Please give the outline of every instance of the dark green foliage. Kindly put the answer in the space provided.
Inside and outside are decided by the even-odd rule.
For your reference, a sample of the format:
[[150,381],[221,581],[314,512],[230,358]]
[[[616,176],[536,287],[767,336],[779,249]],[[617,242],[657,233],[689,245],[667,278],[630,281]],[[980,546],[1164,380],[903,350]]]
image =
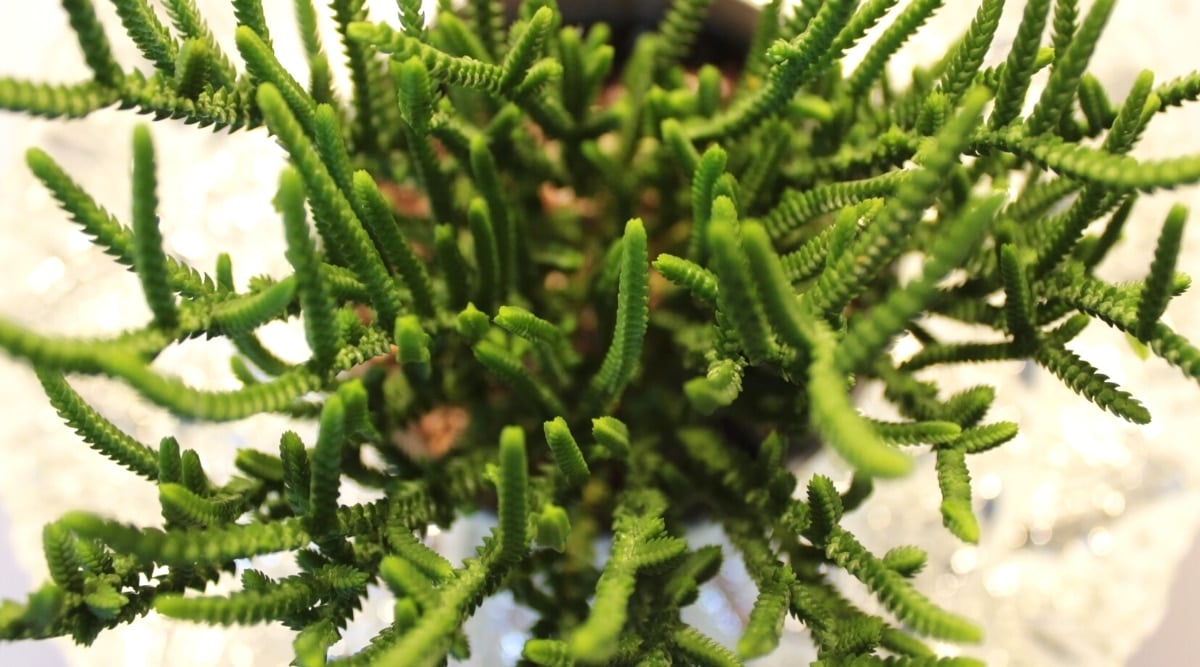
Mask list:
[[454,230],[449,224],[440,224],[434,230],[434,241],[436,258],[444,275],[451,308],[461,308],[466,306],[468,302],[468,289],[467,282],[469,275],[466,263],[460,251]]
[[428,194],[434,220],[441,222],[450,222],[455,219],[449,191],[428,135],[428,130],[433,110],[430,87],[431,83],[428,70],[420,60],[414,57],[401,64],[393,63],[392,73],[399,92],[400,109],[406,126],[406,134],[413,156],[416,178]]
[[1011,235],[1006,234],[997,240],[1002,241],[997,249],[999,270],[1005,293],[1004,311],[1006,327],[1013,337],[1013,349],[1023,352],[1029,352],[1036,346],[1035,313],[1035,302],[1030,285],[1026,267],[1020,258],[1018,249],[1011,241]]
[[502,347],[484,339],[473,347],[475,358],[497,378],[510,387],[529,405],[539,409],[543,418],[566,412],[560,400],[548,386],[539,378],[531,374],[523,365],[520,359]]
[[383,129],[375,127],[382,119],[375,114],[375,104],[385,98],[385,91],[378,89],[383,79],[379,63],[373,60],[374,47],[349,38],[346,29],[352,22],[364,20],[366,16],[365,0],[332,0],[329,4],[342,41],[348,69],[351,77],[354,126],[352,139],[358,149],[366,150],[376,149]]
[[[239,293],[228,254],[211,277],[163,253],[153,147],[145,126],[134,132],[133,213],[124,225],[44,152],[30,148],[26,162],[63,210],[101,250],[138,275],[153,317],[144,327],[103,339],[50,338],[0,318],[0,349],[33,365],[54,409],[93,449],[158,486],[163,527],[133,527],[77,511],[48,526],[42,537],[52,581],[21,604],[0,605],[0,639],[72,635],[78,642],[149,612],[209,623],[282,622],[296,630],[296,665],[323,665],[372,583],[396,594],[394,621],[345,664],[434,666],[467,651],[462,626],[484,599],[505,589],[539,618],[522,654],[531,664],[733,665],[776,649],[788,613],[806,626],[824,664],[975,664],[969,658],[939,659],[919,637],[978,642],[980,629],[925,599],[908,580],[927,563],[921,548],[903,545],[876,556],[842,526],[842,516],[871,501],[874,478],[903,475],[918,461],[901,447],[931,445],[947,530],[968,543],[982,539],[971,501],[969,457],[1012,440],[1018,425],[985,420],[997,395],[984,383],[949,395],[916,371],[943,364],[1032,358],[1097,406],[1138,424],[1150,419],[1147,409],[1067,346],[1095,318],[1129,335],[1200,382],[1200,350],[1160,320],[1170,300],[1191,283],[1176,267],[1187,211],[1171,209],[1145,280],[1113,285],[1093,275],[1133,216],[1138,194],[1200,181],[1200,156],[1142,162],[1128,155],[1158,112],[1200,98],[1196,74],[1159,85],[1144,71],[1119,107],[1087,66],[1115,2],[1096,0],[1082,16],[1074,0],[1027,1],[1012,49],[997,67],[982,69],[1004,2],[984,0],[956,46],[902,87],[886,75],[889,59],[942,4],[942,0],[807,0],[767,5],[741,74],[686,64],[711,2],[677,0],[621,65],[614,47],[628,36],[607,25],[565,26],[554,2],[524,1],[510,26],[496,0],[473,0],[426,25],[419,1],[398,1],[400,29],[371,21],[363,0],[334,0],[328,9],[342,55],[326,55],[316,2],[294,2],[308,80],[300,83],[273,48],[261,0],[232,0],[236,34],[213,36],[196,0],[115,1],[123,27],[154,69],[145,72],[117,63],[91,1],[62,0],[91,78],[58,85],[0,77],[0,107],[46,117],[79,117],[110,105],[202,126],[271,133],[289,159],[276,194],[292,275],[254,279]],[[236,454],[237,475],[220,483],[207,477],[199,455],[166,435],[156,449],[137,441],[85,404],[66,381],[66,374],[107,375],[183,418],[218,422],[276,412],[317,424],[311,450],[294,431]],[[698,516],[720,526],[758,591],[735,655],[681,620],[722,565],[722,547],[690,547],[678,528]],[[167,346],[199,337],[231,339],[239,390],[198,390],[151,364]],[[447,526],[475,507],[495,511],[499,525],[457,569],[418,538],[431,525]],[[793,443],[818,438],[854,468],[848,484],[816,475],[801,496],[787,456]],[[247,569],[238,592],[199,596],[240,558],[294,551],[301,572],[276,582]],[[300,316],[312,356],[300,363],[282,362],[257,336],[262,325]],[[853,388],[878,382],[904,419],[887,421],[857,412]],[[894,621],[860,610],[834,585],[838,569],[863,582]],[[943,340],[919,321],[934,314],[990,331]],[[879,23],[887,24],[855,70],[842,75],[843,53]],[[1035,72],[1052,67],[1031,117],[1020,117]],[[892,360],[888,344],[909,331],[921,346],[907,361]],[[379,501],[346,506],[344,481],[372,489]],[[344,101],[333,92],[333,66],[345,64],[351,85]],[[896,260],[919,254],[920,274],[901,281]],[[597,566],[596,538],[611,538],[609,557]],[[525,443],[541,424],[546,446]],[[244,66],[221,51],[233,42]]]

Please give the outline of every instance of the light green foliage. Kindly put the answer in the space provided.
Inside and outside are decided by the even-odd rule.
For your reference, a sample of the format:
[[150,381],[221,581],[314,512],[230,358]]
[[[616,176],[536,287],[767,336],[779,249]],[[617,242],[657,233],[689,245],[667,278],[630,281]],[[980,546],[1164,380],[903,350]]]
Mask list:
[[789,42],[778,41],[768,49],[768,57],[776,65],[770,69],[765,85],[750,95],[737,99],[733,107],[713,118],[698,122],[690,131],[690,138],[695,142],[725,137],[733,138],[743,134],[780,110],[797,91],[819,73],[818,63],[822,62],[838,34],[848,21],[856,3],[850,0],[832,0],[823,4],[806,31]]
[[295,271],[301,310],[304,316],[306,337],[313,352],[313,361],[321,367],[329,367],[342,343],[334,316],[334,307],[326,283],[321,280],[319,258],[314,244],[310,236],[305,210],[305,188],[302,180],[295,170],[289,168],[282,173],[275,205],[282,215],[288,249],[285,255]]
[[1090,9],[1075,34],[1066,39],[1060,32],[1059,12],[1056,7],[1055,61],[1048,82],[1026,124],[1026,128],[1030,134],[1040,134],[1056,126],[1076,96],[1079,82],[1115,4],[1115,0],[1097,0]]
[[695,409],[703,414],[712,414],[722,407],[730,405],[741,392],[744,373],[744,364],[740,360],[724,359],[713,359],[704,377],[691,379],[684,386],[684,392]]
[[500,90],[511,90],[525,77],[526,73],[541,52],[554,18],[553,12],[547,7],[540,7],[528,21],[518,25],[519,33],[505,55],[500,67],[501,73],[499,84]]
[[963,449],[967,453],[978,453],[995,447],[1015,437],[1017,433],[1017,424],[1010,422],[997,422],[975,427],[964,430],[958,439],[953,443],[954,447]]
[[1035,356],[1036,360],[1057,376],[1070,388],[1105,409],[1132,422],[1142,424],[1150,422],[1150,415],[1144,406],[1127,392],[1119,387],[1093,366],[1068,349],[1061,347],[1047,345],[1039,348]]
[[547,547],[559,552],[565,551],[571,527],[569,518],[566,512],[562,507],[555,505],[548,505],[542,509],[537,518],[536,541],[542,546]]
[[325,667],[329,647],[336,642],[338,635],[336,626],[330,620],[323,620],[312,623],[298,633],[293,643],[293,647],[296,653],[296,662],[299,667]]
[[525,644],[522,651],[522,657],[536,664],[546,667],[571,667],[575,664],[567,644],[559,640],[545,639],[530,639]]
[[210,30],[195,4],[195,0],[167,0],[166,10],[177,32],[187,40],[182,47],[176,66],[177,76],[180,69],[180,65],[186,58],[183,51],[189,48],[195,48],[205,60],[206,77],[211,75],[216,85],[227,85],[233,83],[236,77],[233,67],[216,42]]
[[509,207],[492,153],[482,135],[471,138],[470,159],[472,174],[482,194],[485,205],[481,210],[486,212],[492,226],[495,246],[494,253],[495,275],[488,278],[495,283],[488,288],[496,293],[496,298],[505,298],[514,281],[517,271],[517,242],[516,227],[509,217]]
[[399,527],[390,526],[387,533],[387,541],[390,547],[402,558],[410,563],[422,573],[431,583],[438,584],[450,580],[454,573],[452,565],[444,558],[418,540],[410,531]]
[[776,570],[776,576],[772,579],[759,584],[759,592],[745,629],[737,645],[738,654],[744,658],[753,658],[772,653],[778,646],[790,601],[792,586],[795,576],[789,567],[781,567]]
[[858,66],[847,79],[847,92],[853,97],[858,97],[865,93],[883,74],[886,63],[891,57],[943,3],[944,0],[914,0],[898,13],[894,21],[871,46]]
[[215,501],[204,498],[184,485],[163,482],[159,487],[160,500],[166,516],[182,518],[187,524],[201,526],[218,525],[231,522],[243,513],[244,504],[241,498],[233,496]]
[[954,446],[936,448],[936,465],[939,486],[943,497],[941,508],[943,522],[950,531],[965,542],[977,543],[979,539],[979,527],[971,508],[970,477],[966,466],[964,450]]
[[153,449],[129,436],[93,409],[78,395],[61,374],[50,371],[39,371],[38,378],[52,405],[66,424],[72,427],[93,449],[127,469],[152,481],[158,478],[158,455]]
[[842,253],[834,265],[820,275],[811,291],[804,295],[805,299],[815,310],[824,311],[843,308],[850,299],[857,295],[882,267],[895,259],[901,249],[899,245],[905,234],[912,230],[920,214],[932,201],[945,182],[981,113],[988,96],[986,90],[977,88],[965,97],[962,111],[940,131],[922,159],[923,167],[909,180],[904,182],[866,232],[857,239],[847,251]]
[[279,448],[279,471],[278,480],[283,482],[287,500],[293,511],[298,515],[303,516],[309,514],[312,476],[309,457],[303,442],[297,434],[288,430],[281,437]]
[[670,281],[688,290],[691,295],[707,306],[715,310],[717,306],[718,296],[718,285],[716,277],[712,272],[687,260],[663,252],[653,262],[654,268]]
[[121,68],[113,56],[108,38],[101,23],[96,15],[92,0],[63,0],[62,5],[67,14],[72,28],[76,35],[86,63],[92,71],[97,82],[104,85],[115,85],[122,75]]
[[948,61],[940,77],[940,89],[950,100],[955,100],[967,91],[983,61],[999,23],[1005,0],[983,0],[967,32],[952,52],[947,57]]
[[636,372],[647,328],[648,312],[649,270],[646,231],[641,220],[634,218],[626,224],[622,244],[615,325],[609,349],[591,384],[591,404],[603,411],[611,402],[619,397]]
[[736,210],[728,197],[718,197],[713,204],[713,217],[708,234],[712,257],[712,265],[721,289],[718,294],[719,309],[731,319],[743,352],[750,363],[761,363],[776,358],[779,354],[777,344],[770,330],[760,297],[751,279],[749,262],[742,248]]
[[635,589],[637,571],[665,562],[683,552],[687,545],[682,540],[666,537],[661,514],[665,508],[661,498],[645,493],[629,492],[615,510],[614,525],[614,542],[610,556],[596,584],[595,598],[588,619],[573,631],[568,642],[572,655],[585,665],[607,661],[617,650],[617,639],[628,617],[628,602]]
[[998,247],[1000,272],[1005,292],[1005,323],[1013,338],[1013,346],[1024,353],[1035,348],[1037,343],[1034,319],[1035,304],[1026,272],[1015,245],[1011,243],[1003,243]]
[[178,43],[170,34],[166,26],[162,24],[155,11],[147,0],[112,0],[118,15],[128,34],[146,59],[150,61],[161,72],[168,74],[174,73],[178,49]]
[[259,103],[269,124],[292,155],[309,191],[319,233],[331,245],[330,254],[348,261],[354,271],[367,287],[379,311],[381,321],[392,321],[400,310],[399,296],[379,254],[350,205],[347,192],[340,190],[330,174],[329,167],[318,158],[313,146],[287,108],[277,89],[269,84],[263,84],[258,90]]
[[617,419],[610,416],[597,418],[592,420],[592,433],[597,442],[614,454],[621,457],[628,455],[631,447],[629,430],[626,425]]
[[162,237],[158,227],[157,198],[157,182],[154,150],[149,130],[146,126],[140,125],[135,129],[133,152],[133,240],[134,268],[138,275],[149,306],[157,325],[168,330],[174,328],[178,320],[174,297],[167,281],[166,260],[162,245]]
[[384,259],[401,277],[411,297],[414,309],[423,317],[432,318],[435,313],[432,285],[426,266],[414,251],[412,245],[398,225],[385,198],[369,173],[359,170],[353,174],[354,191],[362,208],[362,220]]
[[528,494],[527,457],[525,449],[524,435],[520,427],[508,426],[501,433],[500,439],[498,496],[499,530],[499,547],[498,558],[507,562],[517,560],[523,556],[528,546],[528,523],[529,505]]
[[329,598],[358,589],[365,591],[367,574],[344,566],[332,565],[313,572],[270,583],[261,590],[240,592],[228,597],[209,597],[187,598],[176,595],[164,595],[155,600],[155,610],[166,616],[226,625],[235,623],[250,624],[281,616],[291,616],[311,606],[322,598]]
[[671,636],[671,645],[672,653],[678,660],[703,667],[738,667],[742,664],[733,653],[712,639],[702,634],[692,626],[683,625]]
[[887,441],[896,444],[910,444],[923,443],[937,445],[954,441],[962,434],[962,430],[956,423],[943,421],[909,422],[886,422],[878,420],[871,420],[871,424],[878,435]]
[[319,433],[311,457],[311,472],[309,492],[309,504],[306,524],[312,535],[327,535],[335,526],[334,519],[339,491],[341,461],[346,432],[344,403],[340,396],[330,396],[321,412]]
[[431,337],[422,328],[419,318],[414,315],[404,315],[396,319],[394,331],[394,338],[397,348],[396,360],[411,369],[420,377],[427,377],[430,371],[430,363],[432,356],[430,351]]
[[[1017,424],[986,419],[997,391],[982,383],[951,394],[917,371],[946,364],[1031,358],[1097,406],[1138,424],[1151,418],[1145,407],[1069,347],[1096,318],[1200,382],[1200,350],[1161,320],[1171,299],[1191,284],[1176,267],[1187,210],[1170,209],[1145,280],[1110,285],[1095,275],[1147,193],[1200,181],[1200,155],[1145,161],[1129,155],[1157,114],[1200,98],[1197,74],[1160,84],[1143,71],[1119,105],[1088,67],[1115,1],[1028,0],[1012,48],[983,69],[1005,2],[978,0],[975,18],[944,57],[901,81],[888,76],[889,60],[944,2],[940,0],[807,0],[767,5],[742,72],[691,60],[710,0],[672,1],[656,29],[632,41],[619,25],[565,25],[555,2],[524,1],[509,25],[497,0],[443,3],[428,26],[418,1],[398,1],[399,29],[370,16],[364,0],[294,1],[302,62],[292,63],[274,50],[261,0],[231,0],[237,31],[219,36],[197,0],[115,0],[120,25],[150,63],[118,63],[91,0],[62,0],[88,70],[86,80],[50,84],[0,75],[0,108],[54,119],[114,107],[203,127],[271,134],[287,159],[274,202],[282,222],[290,275],[254,278],[239,292],[229,252],[210,275],[164,253],[154,149],[146,126],[134,131],[132,215],[123,223],[46,153],[30,148],[25,161],[62,210],[100,250],[137,275],[152,315],[143,326],[98,340],[47,336],[0,317],[0,350],[34,367],[53,407],[92,449],[157,486],[164,521],[157,527],[132,527],[85,512],[69,513],[42,533],[51,581],[21,603],[0,604],[0,639],[70,636],[80,642],[150,612],[212,624],[280,622],[295,630],[296,665],[324,665],[374,582],[396,595],[394,621],[343,664],[435,666],[469,651],[462,625],[486,598],[504,591],[539,618],[522,655],[536,665],[736,665],[777,648],[787,614],[806,626],[823,664],[976,664],[969,658],[939,659],[920,637],[967,643],[980,640],[979,628],[922,597],[910,580],[927,562],[919,546],[898,546],[877,557],[843,526],[843,516],[873,501],[874,478],[903,475],[919,462],[901,447],[931,445],[947,530],[968,543],[984,539],[972,511],[969,458],[1015,438]],[[67,380],[69,375],[105,375],[185,420],[226,421],[279,412],[317,433],[310,450],[295,432],[238,450],[232,477],[206,475],[200,454],[162,433],[157,449],[138,441],[85,403]],[[698,517],[719,526],[759,592],[735,654],[681,620],[722,566],[722,546],[690,546],[677,529]],[[166,348],[200,338],[229,338],[239,389],[190,388],[155,360]],[[458,568],[419,539],[430,525],[449,526],[473,508],[496,512],[498,526]],[[799,495],[791,459],[820,441],[854,468],[844,489],[817,475]],[[278,581],[245,569],[239,591],[205,593],[236,560],[291,551],[299,573]],[[280,360],[260,328],[300,317],[312,356],[298,363]],[[878,382],[903,419],[887,421],[855,409],[854,388]],[[843,595],[841,571],[863,582],[889,615],[868,614]],[[943,338],[921,321],[934,315],[971,325],[969,334]],[[843,54],[880,24],[858,68],[843,72]],[[907,361],[892,360],[888,345],[907,333],[921,346]],[[366,486],[379,500],[348,505],[342,484]],[[1026,99],[1036,72],[1051,67],[1039,99]],[[918,275],[900,279],[900,257],[917,257]],[[349,89],[335,93],[332,82],[344,66]],[[321,45],[327,19],[339,46]],[[546,446],[525,443],[540,423]],[[596,558],[599,539],[612,543],[607,559]]]
[[925,308],[936,292],[938,282],[954,268],[964,262],[978,246],[1001,203],[999,195],[979,203],[960,219],[950,220],[947,224],[950,229],[939,229],[934,241],[929,247],[922,275],[901,288],[895,289],[874,310],[854,321],[836,355],[837,366],[846,371],[854,371],[867,364],[889,339],[898,333]]
[[66,590],[81,591],[84,584],[82,569],[75,547],[76,538],[59,523],[51,523],[44,527],[42,533],[43,550],[47,563],[50,575],[54,583]]
[[1138,303],[1136,337],[1144,340],[1152,337],[1156,325],[1165,310],[1171,294],[1176,262],[1180,249],[1185,221],[1188,213],[1187,209],[1180,205],[1175,205],[1169,213],[1159,236],[1153,261]]
[[556,464],[568,482],[573,485],[580,485],[589,478],[590,472],[586,462],[564,418],[559,417],[544,423],[544,432],[547,443],[551,450]]
[[997,88],[994,108],[988,122],[991,129],[998,129],[1013,121],[1019,114],[1030,84],[1034,63],[1048,16],[1050,0],[1031,0],[1025,4],[1020,23],[1012,47],[1004,64],[1004,70]]
[[901,546],[890,549],[881,559],[883,564],[905,577],[914,576],[924,568],[927,562],[927,554],[919,548],[914,546]]
[[[693,228],[690,237],[688,256],[697,261],[705,261],[709,247],[708,238],[708,230],[715,198],[715,189],[717,180],[725,171],[727,155],[720,147],[714,145],[705,151],[696,164],[691,186],[693,217]],[[690,141],[686,147],[691,148]]]
[[503,285],[500,270],[500,257],[497,247],[496,235],[487,205],[482,198],[474,198],[468,207],[468,221],[475,247],[475,258],[478,271],[478,278],[475,300],[485,312],[491,312],[497,300],[497,292]]
[[703,20],[712,0],[685,0],[672,4],[662,19],[658,31],[657,40],[662,46],[656,53],[659,70],[664,70],[688,54],[703,24]]
[[274,85],[287,103],[295,117],[308,133],[312,133],[316,102],[308,96],[300,85],[280,63],[266,40],[258,32],[247,27],[241,27],[235,34],[238,49],[246,63],[247,73],[260,83],[270,83]]

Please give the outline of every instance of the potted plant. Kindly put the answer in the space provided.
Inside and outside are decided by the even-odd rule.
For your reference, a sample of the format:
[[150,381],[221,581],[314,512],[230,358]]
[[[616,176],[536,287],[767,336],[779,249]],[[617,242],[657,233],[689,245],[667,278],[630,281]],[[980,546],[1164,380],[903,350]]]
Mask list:
[[[1171,209],[1145,280],[1111,285],[1093,271],[1119,239],[1138,193],[1200,181],[1200,157],[1141,163],[1127,155],[1156,113],[1200,96],[1196,76],[1158,85],[1145,73],[1119,105],[1085,71],[1114,3],[1026,2],[1016,40],[1001,66],[982,67],[1004,3],[984,0],[962,39],[940,60],[897,87],[884,65],[941,3],[837,0],[765,5],[739,70],[685,62],[712,1],[676,0],[620,60],[608,25],[571,26],[553,1],[522,1],[507,24],[502,2],[475,0],[457,14],[445,2],[430,26],[414,1],[400,0],[399,27],[373,22],[356,0],[331,3],[341,46],[322,46],[312,1],[295,3],[309,74],[303,83],[279,63],[260,1],[235,0],[237,67],[190,0],[167,0],[165,17],[143,0],[115,1],[124,28],[154,69],[143,73],[118,63],[89,0],[63,0],[93,78],[70,86],[0,78],[0,107],[45,116],[81,116],[109,105],[234,132],[269,132],[290,158],[275,195],[292,272],[237,288],[227,255],[210,273],[166,255],[159,230],[154,136],[147,125],[133,133],[132,211],[127,224],[101,207],[47,152],[31,148],[26,162],[66,212],[109,254],[136,272],[152,316],[146,327],[104,340],[50,337],[0,318],[0,349],[33,365],[52,405],[91,447],[158,487],[163,527],[126,525],[86,511],[68,513],[42,533],[52,580],[21,601],[0,605],[0,638],[71,636],[81,642],[146,613],[219,624],[278,621],[294,629],[297,664],[323,665],[373,582],[395,593],[395,620],[347,663],[432,665],[469,651],[461,626],[482,599],[505,589],[538,615],[522,654],[529,664],[732,664],[772,652],[787,614],[808,626],[824,664],[973,664],[969,658],[938,658],[922,637],[970,644],[981,636],[973,622],[931,604],[907,579],[925,564],[920,547],[904,545],[874,555],[840,521],[869,498],[873,479],[904,475],[915,463],[899,446],[930,445],[947,529],[964,542],[978,541],[967,460],[1014,437],[1017,424],[987,419],[994,394],[984,385],[949,395],[920,373],[930,365],[1032,358],[1086,399],[1136,424],[1150,419],[1146,408],[1067,346],[1094,319],[1125,332],[1192,378],[1200,377],[1200,352],[1160,318],[1189,280],[1174,270],[1187,210]],[[310,442],[291,431],[237,453],[238,476],[210,480],[197,453],[172,438],[140,443],[78,398],[70,377],[104,375],[187,420],[232,421],[277,412],[319,424]],[[758,593],[742,638],[732,650],[710,640],[679,617],[721,565],[721,550],[689,545],[681,528],[698,516],[717,523],[741,554]],[[169,345],[202,336],[230,338],[241,389],[200,391],[150,363]],[[422,531],[478,510],[495,511],[498,525],[474,556],[455,566],[423,544]],[[824,475],[798,481],[785,464],[789,451],[816,436],[856,471],[841,488]],[[238,560],[278,551],[295,555],[297,574],[276,580],[246,568],[237,593],[205,594]],[[264,324],[299,316],[312,356],[298,365],[281,361],[254,336]],[[886,421],[857,412],[851,390],[877,381],[904,418]],[[880,599],[887,617],[860,610],[832,585],[831,570],[847,571]],[[843,54],[891,11],[897,15],[851,72],[838,66]],[[991,337],[950,340],[924,323],[933,316],[991,329]],[[343,48],[352,86],[345,100],[331,86],[332,54]],[[377,491],[371,503],[339,503],[343,479]],[[915,356],[894,360],[887,344],[903,332],[921,342]],[[905,252],[921,256],[919,275],[900,281],[894,266]],[[1028,94],[1033,75],[1049,70],[1044,91]],[[600,536],[612,538],[607,555],[595,553]]]

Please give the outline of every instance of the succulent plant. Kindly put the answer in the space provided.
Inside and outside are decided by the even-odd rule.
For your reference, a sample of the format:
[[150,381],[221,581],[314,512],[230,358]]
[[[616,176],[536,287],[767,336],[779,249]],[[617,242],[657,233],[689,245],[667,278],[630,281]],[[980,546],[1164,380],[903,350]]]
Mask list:
[[[270,133],[289,158],[275,194],[291,275],[257,277],[238,290],[228,254],[208,273],[163,252],[152,128],[133,132],[132,211],[123,223],[39,148],[27,152],[28,167],[95,244],[137,274],[153,318],[143,327],[104,339],[53,338],[0,318],[0,349],[34,367],[52,405],[90,447],[159,488],[163,526],[131,526],[85,511],[67,513],[42,533],[51,579],[24,602],[0,604],[0,639],[70,636],[82,643],[152,610],[169,617],[220,624],[278,621],[295,630],[296,664],[436,665],[470,651],[461,626],[483,599],[504,590],[538,615],[522,653],[528,664],[734,664],[775,651],[787,614],[809,627],[823,664],[975,664],[970,658],[938,658],[923,638],[969,643],[982,637],[975,623],[934,605],[908,581],[926,562],[919,545],[873,554],[840,521],[869,498],[873,479],[936,465],[944,526],[961,541],[979,541],[967,459],[1014,438],[1018,425],[986,418],[995,393],[986,383],[949,395],[921,372],[935,365],[1029,358],[1098,407],[1137,424],[1151,419],[1146,407],[1068,346],[1093,319],[1124,332],[1193,379],[1200,378],[1200,351],[1161,320],[1169,301],[1191,282],[1175,268],[1188,211],[1171,209],[1145,280],[1114,285],[1095,276],[1142,194],[1200,180],[1200,155],[1141,162],[1128,155],[1154,116],[1200,97],[1200,74],[1161,84],[1145,72],[1118,104],[1086,70],[1115,1],[1028,0],[1013,44],[1000,65],[983,67],[1005,3],[983,0],[962,38],[939,60],[896,82],[887,62],[941,5],[941,0],[774,0],[764,6],[741,65],[733,70],[690,58],[713,0],[675,0],[648,34],[617,34],[608,24],[570,25],[553,1],[439,3],[436,17],[424,16],[421,1],[399,0],[397,22],[373,22],[361,0],[332,0],[326,17],[308,0],[294,0],[308,79],[281,64],[260,0],[234,0],[236,56],[224,51],[193,0],[112,0],[123,27],[152,68],[144,71],[117,62],[91,0],[62,0],[92,78],[68,85],[0,77],[0,108],[46,117],[79,117],[110,106],[229,133]],[[140,443],[82,400],[69,377],[101,374],[184,419],[229,422],[277,412],[319,424],[311,443],[292,431],[238,452],[236,477],[210,480],[197,453],[173,439]],[[737,647],[724,647],[685,623],[679,614],[723,565],[720,548],[691,546],[683,528],[699,519],[720,525],[757,587],[757,599]],[[169,345],[200,337],[232,340],[239,390],[200,390],[150,364]],[[329,658],[372,583],[383,583],[396,595],[394,622],[356,654]],[[423,543],[424,531],[477,511],[497,514],[494,532],[457,567]],[[204,595],[239,559],[290,551],[297,573],[277,580],[244,568],[239,592]],[[855,471],[845,485],[820,475],[798,481],[788,458],[813,444],[828,445]],[[298,365],[281,360],[257,336],[264,324],[299,318],[312,356]],[[887,617],[859,609],[832,582],[835,569],[859,579],[880,601]],[[853,390],[879,382],[903,420],[860,414]],[[925,324],[936,317],[974,325],[975,337],[952,340]],[[842,67],[845,53],[893,13],[855,68]],[[377,491],[373,503],[339,503],[343,479]],[[888,347],[901,334],[919,341],[919,352],[901,360]],[[917,276],[901,281],[896,260],[910,252],[922,258]],[[322,44],[321,21],[332,20],[341,44]],[[331,82],[343,65],[352,85],[344,95]],[[1048,69],[1045,87],[1031,95],[1032,78]],[[907,445],[929,446],[928,458],[904,453]]]

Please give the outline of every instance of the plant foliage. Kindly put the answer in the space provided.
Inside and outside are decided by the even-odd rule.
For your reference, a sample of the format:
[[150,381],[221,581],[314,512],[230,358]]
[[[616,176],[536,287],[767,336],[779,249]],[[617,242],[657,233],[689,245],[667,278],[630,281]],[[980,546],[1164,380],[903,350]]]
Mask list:
[[[1028,1],[1011,52],[997,68],[983,69],[1004,2],[986,0],[943,61],[898,88],[884,68],[942,2],[881,0],[771,3],[762,16],[743,75],[724,90],[721,71],[705,64],[684,77],[712,0],[677,0],[625,58],[609,25],[566,26],[554,2],[525,0],[506,24],[503,2],[475,0],[425,21],[419,1],[399,1],[399,26],[373,21],[361,0],[333,0],[324,14],[309,0],[295,2],[308,79],[302,82],[278,59],[260,1],[232,0],[237,34],[214,37],[195,1],[113,0],[122,26],[151,67],[118,63],[90,0],[62,0],[92,77],[65,85],[0,77],[0,108],[44,117],[79,117],[109,106],[217,130],[272,134],[288,158],[275,198],[292,274],[235,290],[226,256],[213,277],[165,253],[158,215],[156,148],[148,124],[134,131],[129,222],[104,209],[44,151],[29,149],[28,165],[70,218],[104,251],[137,274],[153,318],[142,328],[106,339],[49,337],[0,318],[0,350],[35,367],[52,405],[91,448],[159,487],[163,526],[131,526],[77,511],[46,527],[42,540],[52,579],[25,601],[0,604],[0,639],[70,636],[81,643],[148,612],[213,624],[279,621],[296,630],[297,665],[322,665],[372,583],[396,594],[396,619],[348,663],[435,666],[464,651],[462,625],[485,598],[506,589],[539,617],[522,655],[531,665],[736,664],[775,650],[787,614],[809,627],[823,664],[940,664],[919,637],[970,643],[982,636],[976,624],[932,604],[908,580],[926,561],[918,546],[872,554],[840,521],[869,496],[872,478],[903,475],[917,465],[936,467],[944,525],[962,541],[980,539],[971,499],[970,458],[1016,436],[1016,424],[983,421],[995,392],[985,384],[949,396],[921,373],[927,366],[1006,359],[1032,359],[1097,406],[1138,424],[1150,420],[1145,407],[1068,346],[1093,318],[1129,334],[1191,378],[1200,380],[1200,351],[1160,319],[1187,279],[1175,271],[1187,210],[1171,209],[1143,283],[1112,285],[1094,275],[1142,193],[1200,181],[1200,154],[1144,163],[1127,154],[1156,113],[1200,96],[1197,74],[1155,88],[1147,72],[1118,107],[1087,69],[1114,0],[1097,0],[1080,18],[1073,2]],[[294,433],[237,454],[238,476],[209,481],[196,454],[167,437],[156,446],[135,440],[85,403],[70,385],[78,375],[105,375],[180,417],[220,422],[274,412],[316,420],[311,448]],[[724,648],[684,622],[681,612],[721,567],[720,549],[689,546],[680,527],[698,516],[722,525],[759,591],[737,647]],[[166,346],[199,336],[233,339],[242,389],[201,391],[150,365]],[[457,568],[423,544],[421,532],[483,506],[499,516],[494,532]],[[848,492],[817,475],[801,491],[787,461],[816,435],[855,470]],[[293,551],[299,573],[276,581],[248,569],[237,593],[199,596],[242,558]],[[253,336],[263,324],[299,317],[313,355],[295,366],[280,361]],[[887,422],[854,409],[853,387],[877,381],[905,419]],[[933,315],[994,330],[976,340],[938,340],[917,323]],[[887,612],[877,616],[853,606],[831,583],[836,568],[861,581]],[[889,24],[855,70],[842,72],[841,57],[879,21]],[[347,506],[338,493],[343,478],[379,490],[380,501]],[[902,364],[888,354],[888,344],[911,330],[923,348]],[[905,253],[923,258],[920,274],[901,285],[895,265]],[[342,100],[331,85],[331,67],[345,65],[352,88]],[[1049,80],[1037,99],[1027,99],[1032,76],[1048,66]],[[611,552],[596,565],[594,539],[611,531]],[[417,427],[430,421],[461,426],[437,437]],[[321,44],[321,20],[336,28],[337,47]],[[416,432],[419,447],[397,448],[397,434]],[[929,444],[931,457],[905,453],[900,447]],[[219,44],[236,44],[238,66]]]

